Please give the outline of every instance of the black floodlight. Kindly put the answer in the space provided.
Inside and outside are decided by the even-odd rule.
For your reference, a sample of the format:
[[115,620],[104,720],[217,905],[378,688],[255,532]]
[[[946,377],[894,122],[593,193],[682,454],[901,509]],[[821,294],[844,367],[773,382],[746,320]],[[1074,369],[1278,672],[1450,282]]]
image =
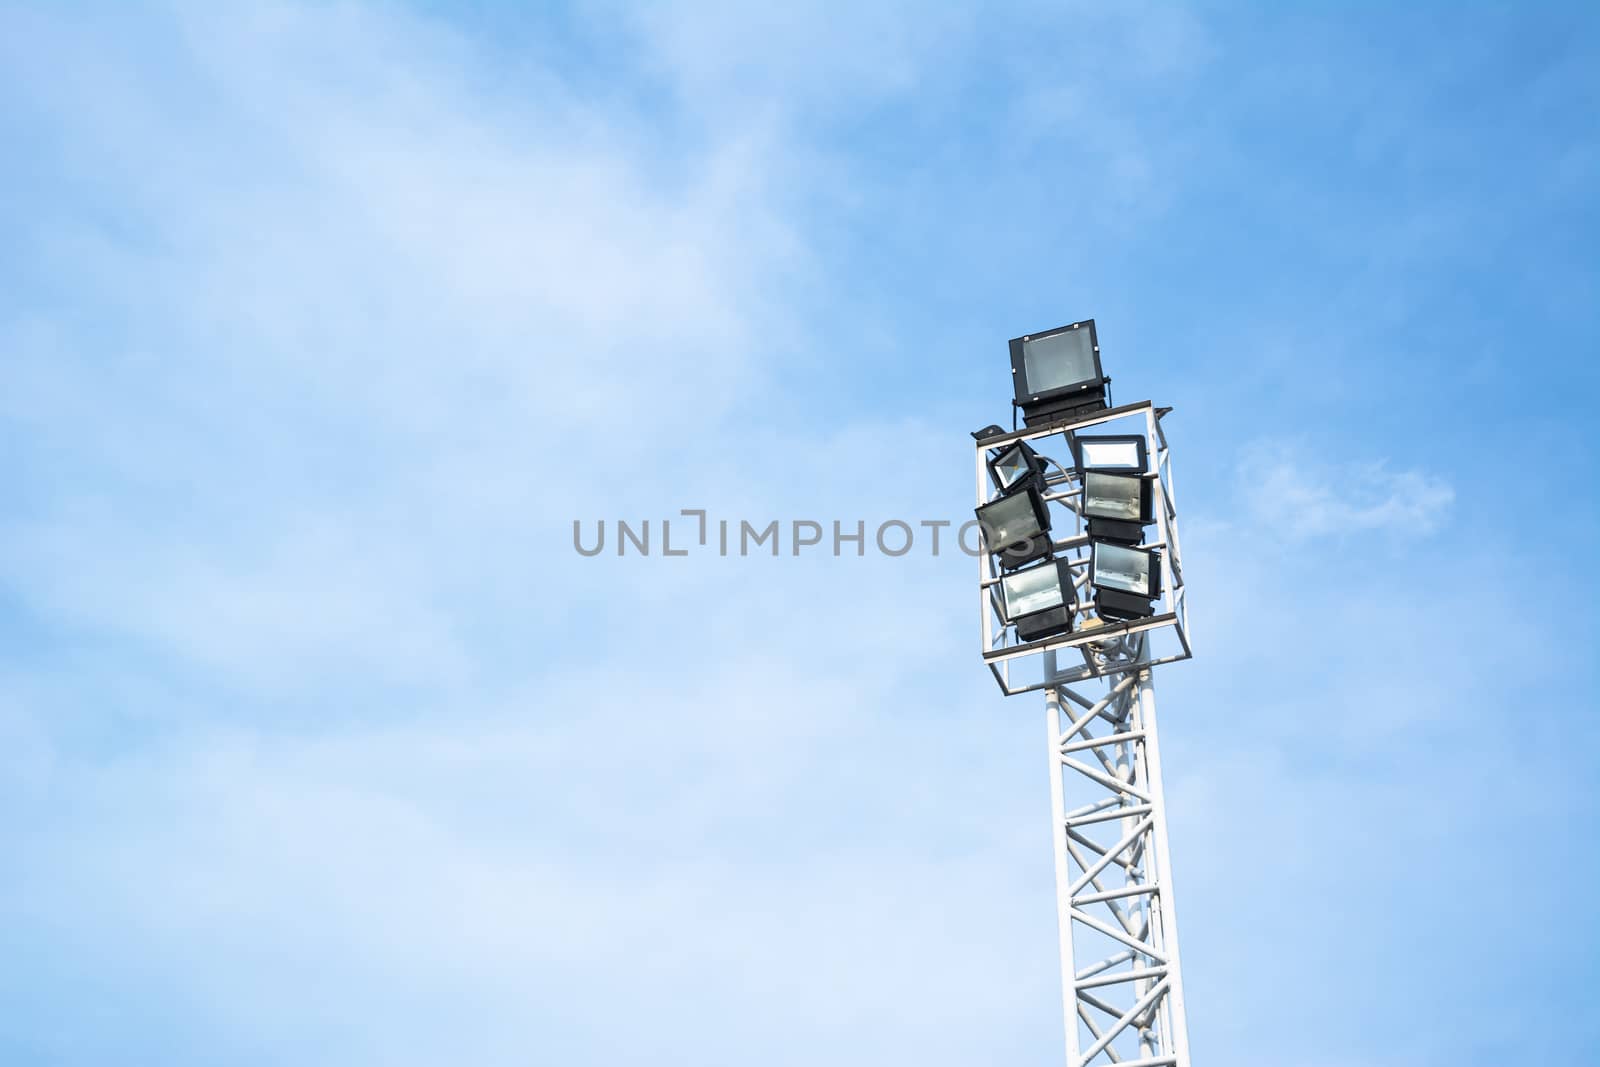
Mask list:
[[1073,416],[1105,409],[1107,379],[1103,375],[1093,319],[1013,339],[1009,341],[1016,405],[1022,409],[1024,421],[1029,426]]
[[971,436],[978,441],[982,441],[992,437],[1004,435],[1007,431],[995,424],[991,424],[981,429],[971,432]]
[[1032,567],[1007,574],[1001,580],[1001,601],[1006,620],[1015,625],[1019,640],[1028,641],[1071,631],[1076,607],[1076,597],[1069,562],[1059,559],[1051,559]]
[[977,508],[975,512],[987,550],[998,556],[1002,569],[1011,570],[1051,554],[1050,522],[1045,503],[1037,491],[1030,488],[997,499]]
[[1090,469],[1083,474],[1083,513],[1088,520],[1087,527],[1090,538],[1135,545],[1143,540],[1143,527],[1154,522],[1152,481],[1138,474],[1125,474]]
[[1095,540],[1091,545],[1091,562],[1090,583],[1093,588],[1098,612],[1105,619],[1129,619],[1149,617],[1153,614],[1153,601],[1160,596],[1160,556],[1158,552]]
[[1140,434],[1080,437],[1075,438],[1073,444],[1077,468],[1080,473],[1090,470],[1142,474],[1147,470],[1147,448],[1144,436]]
[[1006,447],[988,461],[988,468],[991,480],[998,491],[1007,495],[1031,487],[1043,492],[1045,487],[1045,475],[1043,462],[1033,448],[1023,441],[1018,441]]

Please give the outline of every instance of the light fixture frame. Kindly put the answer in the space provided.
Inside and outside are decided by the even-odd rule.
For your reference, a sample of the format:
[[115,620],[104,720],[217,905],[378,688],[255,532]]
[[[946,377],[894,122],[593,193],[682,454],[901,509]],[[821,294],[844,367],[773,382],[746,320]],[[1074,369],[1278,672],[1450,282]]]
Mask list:
[[[1001,605],[1004,613],[1004,582],[1035,570],[1054,568],[1057,572],[1057,580],[1062,591],[1062,604],[1039,611],[1016,616],[1006,613],[1006,621],[1015,628],[1019,639],[1031,641],[1071,632],[1080,607],[1070,564],[1067,560],[1051,556],[1032,566],[1011,571],[1001,577]],[[1058,627],[1046,625],[1043,618],[1060,614],[1064,624]]]
[[[1146,475],[1115,471],[1093,469],[1083,472],[1079,479],[1083,490],[1083,510],[1089,535],[1092,539],[1125,545],[1139,545],[1143,540],[1144,528],[1155,522],[1153,480]],[[1090,509],[1089,481],[1091,477],[1112,479],[1136,483],[1139,500],[1139,518],[1130,519],[1094,514]]]
[[[1018,492],[1002,493],[978,505],[974,510],[979,526],[979,533],[986,553],[998,559],[1002,570],[1006,572],[1017,570],[1052,554],[1052,521],[1042,493],[1036,488],[1028,487]],[[1041,532],[1023,540],[996,547],[991,544],[983,513],[986,508],[1012,499],[1026,494]],[[1022,554],[1014,551],[1021,544],[1028,548]]]
[[[1089,584],[1092,588],[1122,592],[1154,600],[1161,595],[1161,556],[1159,550],[1136,547],[1112,542],[1091,540],[1089,557],[1090,561]],[[1099,579],[1098,570],[1098,559],[1095,553],[1095,547],[1100,544],[1121,551],[1132,552],[1149,557],[1149,575],[1145,592],[1124,589],[1120,586],[1102,584]]]
[[[1025,424],[1031,427],[1080,417],[1107,408],[1107,386],[1111,379],[1104,375],[1094,320],[1090,318],[1048,330],[1028,334],[1009,340],[1008,345],[1011,359],[1014,393],[1013,406],[1021,409]],[[1025,349],[1029,343],[1079,330],[1088,330],[1095,375],[1076,384],[1045,390],[1033,390],[1027,379]]]
[[[1106,473],[1131,474],[1149,474],[1149,454],[1147,440],[1144,434],[1108,434],[1085,437],[1073,434],[1072,444],[1075,469],[1080,477],[1090,469]],[[1083,447],[1085,443],[1131,443],[1136,446],[1139,459],[1138,469],[1119,466],[1089,465],[1085,459]]]
[[[1016,441],[995,451],[987,465],[991,482],[997,492],[1003,496],[1010,495],[1028,488],[1034,488],[1042,493],[1045,488],[1045,472],[1043,458],[1025,441]],[[1003,484],[997,472],[998,465],[1012,449],[1020,449],[1023,453],[1025,463],[1029,470],[1009,486]]]
[[[1090,544],[1089,582],[1098,614],[1106,621],[1123,621],[1149,617],[1154,614],[1153,603],[1161,594],[1161,553],[1155,549],[1145,549],[1115,542],[1093,539]],[[1098,548],[1103,545],[1109,548],[1137,553],[1148,558],[1148,580],[1144,591],[1130,591],[1119,586],[1105,585],[1099,581]]]

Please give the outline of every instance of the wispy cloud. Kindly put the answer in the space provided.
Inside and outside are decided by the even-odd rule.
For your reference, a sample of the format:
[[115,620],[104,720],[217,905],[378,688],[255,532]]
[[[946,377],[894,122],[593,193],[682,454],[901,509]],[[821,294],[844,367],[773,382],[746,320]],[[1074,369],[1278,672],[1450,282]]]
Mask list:
[[[1049,957],[1019,973],[1007,960],[1031,940],[1038,885],[1011,877],[1032,838],[979,832],[966,798],[992,787],[1026,813],[1035,793],[1022,775],[976,769],[1000,747],[987,719],[965,717],[938,734],[871,710],[909,704],[908,677],[960,623],[937,610],[964,558],[901,566],[876,586],[845,570],[721,573],[576,560],[564,540],[574,514],[629,514],[677,484],[731,483],[751,516],[876,501],[940,480],[931,470],[841,480],[856,456],[943,448],[922,426],[827,429],[723,424],[770,372],[771,343],[794,343],[778,293],[809,254],[774,187],[786,150],[737,115],[668,146],[539,72],[493,92],[477,80],[475,49],[440,26],[387,10],[283,6],[240,19],[182,7],[177,21],[119,28],[161,39],[165,64],[113,34],[31,16],[32,58],[16,56],[30,107],[70,136],[37,162],[65,184],[112,169],[126,178],[82,203],[49,197],[20,221],[36,285],[79,313],[50,314],[48,301],[0,305],[12,382],[0,410],[33,477],[0,523],[0,608],[16,611],[92,664],[93,682],[34,666],[0,672],[0,733],[16,876],[0,881],[0,901],[28,920],[30,957],[74,973],[141,963],[197,1010],[179,1027],[236,1062],[393,1062],[645,1062],[645,1047],[614,1033],[610,1005],[626,999],[657,1060],[816,1062],[876,1040],[879,1061],[992,1051],[997,1014],[1017,1049],[1031,1026],[1020,1005],[1048,999]],[[693,97],[764,66],[722,69],[701,27],[662,35]],[[150,1025],[104,1028],[104,1040],[157,1048]],[[111,976],[121,1002],[152,1013],[138,986]],[[959,751],[973,785],[949,784],[949,751]],[[930,1032],[933,1004],[971,1022]],[[58,948],[91,939],[113,960]],[[640,639],[604,628],[612,606]],[[727,503],[690,490],[672,506]],[[958,688],[989,695],[979,670]],[[818,48],[836,37],[815,14]],[[175,114],[172,96],[208,105]]]
[[[503,549],[496,582],[527,589],[547,566],[527,542],[593,501],[657,480],[687,429],[716,422],[764,373],[755,338],[782,332],[782,313],[765,297],[802,248],[765,191],[779,154],[752,150],[741,129],[720,128],[688,147],[665,147],[538,71],[494,93],[475,83],[473,48],[441,26],[395,11],[276,6],[236,19],[181,6],[176,17],[85,32],[70,20],[33,16],[6,50],[26,107],[64,135],[31,161],[60,185],[85,187],[104,171],[121,175],[116,187],[85,189],[86,204],[48,197],[14,220],[39,300],[0,302],[9,384],[0,408],[37,477],[0,525],[6,576],[29,609],[66,625],[107,627],[173,656],[259,680],[319,662],[365,663],[377,673],[455,671],[487,544]],[[561,463],[555,458],[593,448],[602,425],[605,457]],[[168,106],[171,95],[208,102],[186,113]]]
[[1311,457],[1303,446],[1283,443],[1259,443],[1252,448],[1237,472],[1238,488],[1255,522],[1294,540],[1372,532],[1423,534],[1435,532],[1445,520],[1455,499],[1455,489],[1443,478],[1418,469],[1394,469],[1386,459],[1333,463]]

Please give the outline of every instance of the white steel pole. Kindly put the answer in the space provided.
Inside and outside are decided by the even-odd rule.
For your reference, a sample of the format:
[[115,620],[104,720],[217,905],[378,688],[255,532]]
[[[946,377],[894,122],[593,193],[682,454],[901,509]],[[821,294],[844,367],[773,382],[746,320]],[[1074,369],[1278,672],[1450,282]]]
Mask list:
[[[1045,697],[1063,1009],[1067,1067],[1138,1064],[1188,1067],[1187,1031],[1174,911],[1166,814],[1148,649],[1142,640],[1131,668],[1104,676],[1105,689],[1098,698],[1062,683],[1047,687]],[[1122,947],[1111,956],[1078,969],[1078,949],[1109,944]],[[1067,812],[1069,786],[1094,799]],[[1105,953],[1100,947],[1086,957],[1091,961]],[[1073,758],[1092,753],[1094,762]],[[1085,710],[1074,718],[1072,704]]]
[[1152,814],[1156,869],[1151,874],[1151,880],[1161,885],[1157,899],[1161,928],[1161,943],[1168,957],[1169,983],[1168,1005],[1171,1021],[1170,1050],[1179,1065],[1187,1065],[1189,1058],[1185,1005],[1179,956],[1178,939],[1163,782],[1157,733],[1156,706],[1150,668],[1140,670],[1138,690],[1138,710],[1145,735],[1144,754],[1149,776],[1146,784],[1152,799]]
[[1055,859],[1055,876],[1058,913],[1058,927],[1067,1064],[1076,1067],[1080,1055],[1076,998],[1070,887],[1071,879],[1067,853],[1066,818],[1060,749],[1064,739],[1061,732],[1061,711],[1059,690],[1053,687],[1046,690],[1047,750],[1051,788],[1051,820]]

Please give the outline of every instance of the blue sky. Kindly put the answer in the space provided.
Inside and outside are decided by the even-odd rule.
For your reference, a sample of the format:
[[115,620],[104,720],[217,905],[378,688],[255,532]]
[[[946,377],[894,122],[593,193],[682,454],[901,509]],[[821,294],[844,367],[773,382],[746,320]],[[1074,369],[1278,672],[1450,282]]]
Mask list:
[[559,5],[9,5],[0,16],[0,817],[1,1061],[8,1063],[1057,1063],[1061,1052],[1046,789],[1033,699],[1002,699],[977,660],[966,557],[578,558],[571,521],[659,519],[696,506],[733,519],[959,519],[971,505],[970,429],[1007,418],[1006,338],[1092,315],[1117,397],[1169,404],[1198,656],[1158,679],[1192,1044],[1198,1062],[1308,1067],[1583,1062],[1597,1045],[1596,803],[1595,512],[1597,16],[1580,5],[800,5],[773,12],[595,2]]

